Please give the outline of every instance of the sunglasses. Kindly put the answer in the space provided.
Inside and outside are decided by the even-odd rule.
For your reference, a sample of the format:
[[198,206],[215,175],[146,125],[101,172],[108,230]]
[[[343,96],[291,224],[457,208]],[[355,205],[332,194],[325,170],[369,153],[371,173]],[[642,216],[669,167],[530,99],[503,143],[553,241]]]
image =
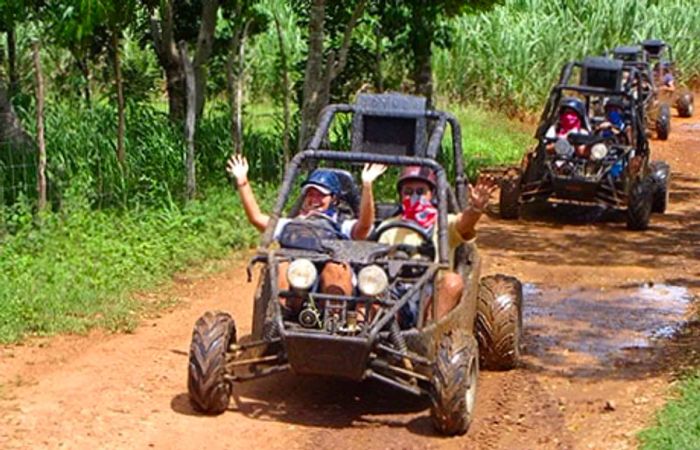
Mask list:
[[416,188],[406,187],[401,190],[401,195],[404,196],[412,196],[414,193],[420,196],[423,196],[430,190],[423,187]]

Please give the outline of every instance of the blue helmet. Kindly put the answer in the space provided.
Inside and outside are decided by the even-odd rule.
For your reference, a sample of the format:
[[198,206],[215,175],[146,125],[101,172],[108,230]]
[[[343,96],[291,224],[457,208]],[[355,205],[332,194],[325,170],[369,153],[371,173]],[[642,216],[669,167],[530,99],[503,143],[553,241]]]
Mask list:
[[302,184],[302,192],[306,192],[309,187],[313,187],[326,194],[330,194],[337,197],[341,192],[341,186],[340,181],[335,172],[327,169],[315,169]]

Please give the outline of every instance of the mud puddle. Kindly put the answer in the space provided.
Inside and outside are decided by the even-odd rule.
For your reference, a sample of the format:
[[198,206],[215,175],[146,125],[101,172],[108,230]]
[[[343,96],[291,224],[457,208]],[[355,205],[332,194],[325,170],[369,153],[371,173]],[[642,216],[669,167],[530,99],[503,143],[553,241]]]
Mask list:
[[603,372],[612,374],[619,365],[644,365],[650,355],[663,347],[664,341],[675,336],[685,323],[690,305],[694,299],[690,291],[684,286],[665,284],[652,284],[619,287],[607,289],[565,289],[525,284],[524,321],[527,364],[545,371],[553,371],[561,375],[588,376]]

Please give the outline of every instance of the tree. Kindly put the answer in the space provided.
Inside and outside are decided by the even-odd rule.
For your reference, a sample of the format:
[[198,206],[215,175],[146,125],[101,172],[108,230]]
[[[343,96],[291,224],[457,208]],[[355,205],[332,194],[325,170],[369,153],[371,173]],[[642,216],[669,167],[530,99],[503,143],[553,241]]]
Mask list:
[[345,67],[351,42],[353,29],[364,12],[367,0],[357,0],[345,24],[339,49],[332,48],[325,52],[324,48],[326,17],[326,0],[313,0],[310,10],[309,19],[308,55],[306,65],[304,80],[301,110],[301,124],[299,134],[299,150],[303,149],[308,143],[317,125],[318,117],[321,111],[329,102],[331,86],[334,79],[342,72]]
[[[217,14],[220,5],[218,0],[205,0],[190,2],[183,0],[143,0],[151,15],[151,32],[156,53],[166,76],[170,118],[178,123],[185,119],[186,103],[186,95],[184,69],[177,43],[183,41],[190,44],[194,43],[195,50],[192,58],[192,62],[195,79],[197,117],[201,116],[206,98],[206,65],[211,53],[216,28]],[[198,12],[196,5],[200,5]]]
[[407,60],[412,61],[410,76],[414,86],[414,93],[426,97],[431,106],[433,97],[432,56],[432,45],[449,46],[449,31],[445,18],[464,13],[471,13],[490,8],[497,4],[500,0],[384,0],[384,7],[381,13],[382,30],[390,37],[394,37],[405,30],[408,23],[409,33],[406,47],[401,50],[406,54]]

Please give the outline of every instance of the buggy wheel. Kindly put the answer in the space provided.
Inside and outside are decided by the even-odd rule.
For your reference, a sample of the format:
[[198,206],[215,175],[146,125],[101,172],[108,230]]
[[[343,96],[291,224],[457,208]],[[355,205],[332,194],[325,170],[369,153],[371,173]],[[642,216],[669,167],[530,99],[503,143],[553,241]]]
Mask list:
[[658,114],[655,122],[657,138],[660,140],[667,140],[671,130],[671,117],[670,106],[664,103],[659,106]]
[[521,282],[513,277],[497,274],[497,275],[485,277],[481,279],[479,287],[476,320],[476,334],[479,345],[479,351],[481,366],[491,370],[509,370],[515,367],[520,357],[520,345],[522,333],[522,304],[523,298]]
[[444,435],[462,435],[467,432],[474,416],[479,369],[478,364],[478,346],[473,336],[467,336],[462,330],[453,330],[443,336],[438,348],[436,362],[433,374],[433,383],[434,394],[432,399],[431,416],[435,428]]
[[509,220],[516,219],[520,216],[520,205],[519,201],[520,195],[520,189],[521,175],[519,171],[509,170],[502,178],[500,182],[499,209],[501,218]]
[[230,345],[236,341],[236,330],[234,321],[228,313],[208,311],[196,321],[193,331],[189,359],[188,382],[188,390],[191,402],[198,411],[208,414],[218,414],[224,412],[229,404],[232,387],[231,383],[224,378],[225,372],[226,355]]
[[694,113],[694,102],[693,93],[687,92],[679,96],[676,105],[677,110],[680,117],[687,118],[692,117]]
[[654,188],[652,204],[652,212],[657,213],[665,213],[669,201],[670,167],[666,162],[660,161],[655,161],[650,164],[651,170],[651,176],[654,182]]
[[642,231],[648,228],[652,207],[654,188],[654,184],[650,177],[646,177],[641,180],[635,181],[629,192],[627,210],[627,227],[629,230]]

